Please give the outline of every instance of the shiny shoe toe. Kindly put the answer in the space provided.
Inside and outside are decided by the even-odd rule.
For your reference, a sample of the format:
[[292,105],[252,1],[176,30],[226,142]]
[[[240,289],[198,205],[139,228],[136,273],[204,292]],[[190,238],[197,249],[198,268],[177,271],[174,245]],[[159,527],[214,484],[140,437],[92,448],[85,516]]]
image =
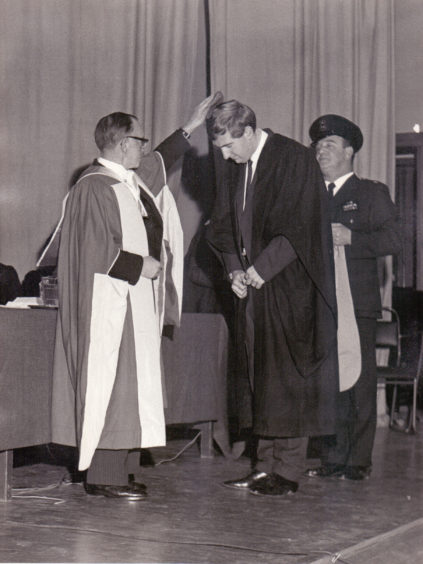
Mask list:
[[281,496],[293,494],[298,490],[298,483],[287,479],[275,473],[272,473],[261,480],[251,487],[250,491],[253,495],[272,496]]
[[140,501],[146,498],[147,495],[146,492],[136,491],[129,486],[102,485],[96,484],[91,484],[85,483],[85,490],[87,494],[97,496],[102,496],[110,498],[121,499],[125,499],[129,501]]
[[242,478],[235,480],[231,480],[223,482],[223,486],[234,489],[241,490],[248,490],[258,481],[269,475],[264,472],[254,471],[246,476]]
[[314,468],[308,469],[305,474],[309,477],[331,478],[332,477],[343,477],[345,470],[345,466],[338,464],[327,464]]

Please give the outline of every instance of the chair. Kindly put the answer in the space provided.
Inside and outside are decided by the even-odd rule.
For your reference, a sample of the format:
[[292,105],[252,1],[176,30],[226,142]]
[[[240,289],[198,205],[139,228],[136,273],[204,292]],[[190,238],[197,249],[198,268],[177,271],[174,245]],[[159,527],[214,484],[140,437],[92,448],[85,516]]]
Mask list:
[[393,428],[394,416],[396,405],[399,386],[411,386],[413,391],[412,406],[408,424],[404,431],[413,435],[416,431],[418,381],[423,369],[423,333],[418,334],[418,353],[413,361],[408,362],[404,362],[403,357],[403,345],[404,339],[408,337],[401,334],[401,330],[399,317],[396,311],[391,308],[382,308],[386,311],[389,311],[391,315],[391,320],[378,320],[376,330],[376,348],[389,348],[389,354],[388,366],[377,366],[377,373],[378,379],[388,385],[394,386],[390,416],[390,427]]

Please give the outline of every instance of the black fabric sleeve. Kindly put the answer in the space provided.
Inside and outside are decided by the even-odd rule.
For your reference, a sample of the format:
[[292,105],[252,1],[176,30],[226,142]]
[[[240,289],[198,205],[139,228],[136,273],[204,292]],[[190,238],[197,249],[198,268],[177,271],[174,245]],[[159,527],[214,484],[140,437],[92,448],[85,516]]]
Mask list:
[[143,265],[143,257],[140,255],[122,250],[121,249],[118,256],[108,273],[109,276],[126,281],[132,285],[136,284],[140,278]]
[[254,267],[258,273],[266,282],[270,280],[290,263],[298,257],[294,249],[288,240],[284,236],[280,235],[273,238],[267,246],[261,252],[254,262]]
[[154,150],[159,152],[163,158],[165,169],[169,170],[174,163],[187,151],[191,148],[190,144],[184,137],[180,129],[174,132],[157,146]]

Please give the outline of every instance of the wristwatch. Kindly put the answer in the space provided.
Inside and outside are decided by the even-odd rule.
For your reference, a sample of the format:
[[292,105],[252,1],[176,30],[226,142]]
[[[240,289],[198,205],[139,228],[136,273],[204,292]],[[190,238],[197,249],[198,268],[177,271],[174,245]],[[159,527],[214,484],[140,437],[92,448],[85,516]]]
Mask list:
[[182,128],[179,128],[179,130],[182,134],[185,139],[188,140],[190,139],[191,135],[186,131]]

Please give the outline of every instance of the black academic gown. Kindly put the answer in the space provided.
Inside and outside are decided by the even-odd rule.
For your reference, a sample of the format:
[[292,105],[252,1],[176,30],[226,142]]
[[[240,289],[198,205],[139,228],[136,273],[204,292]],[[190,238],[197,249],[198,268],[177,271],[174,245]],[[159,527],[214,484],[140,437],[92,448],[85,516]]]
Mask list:
[[[224,163],[208,235],[209,242],[220,255],[229,270],[237,267],[245,269],[252,263],[266,281],[260,290],[249,287],[247,300],[237,300],[238,349],[254,344],[254,373],[251,378],[252,404],[248,402],[245,374],[240,374],[239,412],[241,428],[253,423],[254,433],[265,436],[294,437],[329,433],[333,431],[336,395],[338,388],[336,357],[336,308],[330,228],[324,184],[313,152],[293,140],[268,131],[269,136],[259,158],[254,179],[254,189],[246,219],[240,216],[239,192],[243,185],[244,167],[229,161]],[[271,247],[283,237],[295,251],[294,260],[276,259]],[[250,326],[248,322],[249,312],[252,320],[253,339],[245,334]],[[247,251],[246,256],[241,252],[245,246]]]

